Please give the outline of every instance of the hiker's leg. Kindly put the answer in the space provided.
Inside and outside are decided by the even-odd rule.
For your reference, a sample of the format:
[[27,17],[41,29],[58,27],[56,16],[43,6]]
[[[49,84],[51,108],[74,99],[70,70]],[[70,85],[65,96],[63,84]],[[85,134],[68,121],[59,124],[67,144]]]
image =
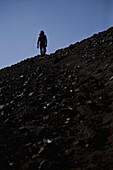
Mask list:
[[44,56],[46,53],[46,46],[44,46]]
[[40,44],[40,49],[41,57],[43,55],[42,52],[42,46]]

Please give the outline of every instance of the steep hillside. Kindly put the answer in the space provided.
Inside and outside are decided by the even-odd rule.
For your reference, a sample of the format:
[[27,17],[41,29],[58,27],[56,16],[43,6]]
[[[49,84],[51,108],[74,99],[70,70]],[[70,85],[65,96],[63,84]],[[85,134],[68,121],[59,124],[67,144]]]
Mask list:
[[92,37],[72,45],[64,49],[58,50],[53,54],[42,57],[38,56],[28,59],[10,67],[0,70],[0,170],[24,170],[28,169],[37,170],[99,170],[113,170],[113,28],[108,29],[108,30],[98,34],[93,35]]

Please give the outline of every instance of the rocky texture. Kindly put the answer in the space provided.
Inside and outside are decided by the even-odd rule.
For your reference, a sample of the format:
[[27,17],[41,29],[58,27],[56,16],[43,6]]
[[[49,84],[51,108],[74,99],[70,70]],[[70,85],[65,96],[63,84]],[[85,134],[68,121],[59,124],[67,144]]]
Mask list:
[[113,28],[110,29],[101,33],[92,36],[92,37],[72,45],[64,49],[58,50],[54,54],[48,55],[43,58],[36,56],[33,58],[28,59],[10,67],[0,70],[0,170],[8,170],[6,169],[14,170],[24,170],[28,169],[37,170],[42,170],[46,169],[51,170],[99,170],[113,170]]

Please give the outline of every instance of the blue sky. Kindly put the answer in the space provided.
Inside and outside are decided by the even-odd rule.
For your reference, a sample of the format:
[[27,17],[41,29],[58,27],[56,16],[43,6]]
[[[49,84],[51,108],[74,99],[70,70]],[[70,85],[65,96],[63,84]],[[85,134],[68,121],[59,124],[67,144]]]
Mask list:
[[36,44],[38,35],[40,30],[44,30],[47,36],[48,40],[47,54],[53,53],[58,49],[64,48],[72,44],[82,40],[91,36],[96,33],[103,31],[107,29],[113,25],[113,0],[53,0],[0,0],[0,68],[1,68],[15,64],[20,61],[34,56],[39,54],[39,49],[36,48]]

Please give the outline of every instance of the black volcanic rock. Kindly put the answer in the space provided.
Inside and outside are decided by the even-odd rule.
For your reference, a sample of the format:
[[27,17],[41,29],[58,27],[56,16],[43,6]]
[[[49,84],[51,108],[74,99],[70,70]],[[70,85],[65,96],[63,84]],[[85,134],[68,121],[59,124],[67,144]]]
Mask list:
[[75,44],[72,44],[68,47],[64,49],[58,50],[53,54],[41,58],[39,55],[28,59],[9,67],[0,70],[0,170],[18,169],[16,170],[37,169],[42,170],[46,169],[51,170],[75,170],[73,169],[82,170],[104,170],[113,170],[113,163],[112,159],[113,155],[113,77],[113,28],[111,28],[106,31],[96,34],[89,38]]

